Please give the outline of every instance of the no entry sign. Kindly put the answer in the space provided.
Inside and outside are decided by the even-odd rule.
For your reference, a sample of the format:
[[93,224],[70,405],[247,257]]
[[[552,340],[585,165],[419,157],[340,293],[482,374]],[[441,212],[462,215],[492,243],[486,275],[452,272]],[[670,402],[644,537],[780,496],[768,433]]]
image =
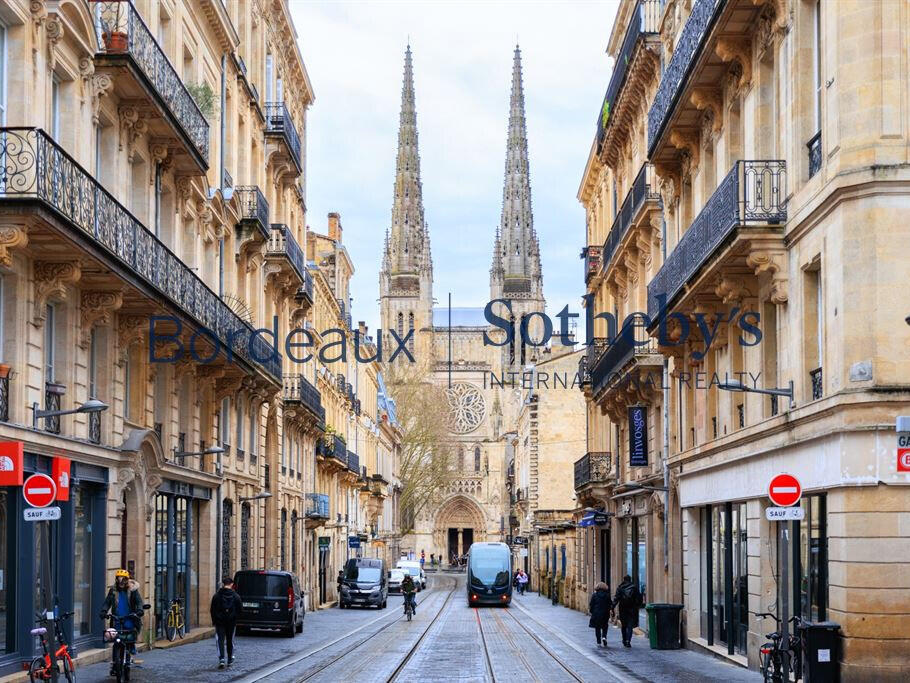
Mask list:
[[769,499],[777,506],[782,507],[788,507],[794,505],[799,502],[801,495],[801,487],[800,483],[794,476],[787,474],[779,474],[772,479],[769,485],[768,492]]
[[26,479],[23,485],[23,497],[28,504],[34,507],[42,508],[47,506],[56,499],[56,487],[52,477],[41,473],[32,475]]

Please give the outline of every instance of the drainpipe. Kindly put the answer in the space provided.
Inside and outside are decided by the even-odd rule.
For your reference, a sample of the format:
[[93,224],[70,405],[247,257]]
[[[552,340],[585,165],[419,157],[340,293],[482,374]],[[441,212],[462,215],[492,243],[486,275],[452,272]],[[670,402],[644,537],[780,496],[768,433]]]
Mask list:
[[[663,435],[662,462],[664,495],[664,520],[663,539],[665,566],[664,566],[666,572],[669,566],[669,539],[668,541],[670,519],[669,500],[669,399],[670,395],[669,386],[669,359],[664,357],[663,364],[662,391],[663,413]],[[666,220],[662,218],[662,262],[666,261],[667,239],[667,229]],[[669,586],[666,595],[669,600]]]
[[226,54],[223,54],[221,60],[221,85],[220,102],[221,106],[220,119],[220,152],[219,156],[220,176],[216,185],[224,191],[224,184],[226,133],[226,67]]
[[223,492],[222,490],[223,476],[222,454],[220,452],[217,456],[216,468],[217,468],[216,474],[222,478],[217,487],[216,502],[216,561],[215,576],[216,588],[220,587],[221,576],[218,575],[222,570],[223,563],[222,556],[223,551],[222,542]]

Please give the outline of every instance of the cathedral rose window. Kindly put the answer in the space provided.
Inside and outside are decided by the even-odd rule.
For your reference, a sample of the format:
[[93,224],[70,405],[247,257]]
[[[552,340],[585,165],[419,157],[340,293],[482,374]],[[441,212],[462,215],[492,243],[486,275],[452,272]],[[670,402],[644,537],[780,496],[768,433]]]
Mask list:
[[474,385],[464,382],[457,382],[445,391],[449,404],[449,418],[452,431],[459,434],[463,434],[471,432],[478,428],[485,416],[485,401],[480,391]]

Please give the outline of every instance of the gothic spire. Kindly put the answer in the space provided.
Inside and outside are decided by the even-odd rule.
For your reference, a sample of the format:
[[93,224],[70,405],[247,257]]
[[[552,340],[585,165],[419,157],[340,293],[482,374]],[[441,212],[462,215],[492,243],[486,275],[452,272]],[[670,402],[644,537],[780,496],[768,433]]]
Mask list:
[[411,51],[408,44],[405,55],[399,126],[396,172],[390,234],[385,247],[384,263],[390,273],[416,273],[430,267],[429,254],[429,237],[426,231],[420,174],[414,81]]
[[503,293],[504,279],[514,284],[504,289],[530,293],[532,299],[542,299],[542,279],[537,236],[533,226],[526,122],[520,48],[516,45],[514,53],[502,206],[500,225],[496,236],[491,274],[491,288],[496,296]]

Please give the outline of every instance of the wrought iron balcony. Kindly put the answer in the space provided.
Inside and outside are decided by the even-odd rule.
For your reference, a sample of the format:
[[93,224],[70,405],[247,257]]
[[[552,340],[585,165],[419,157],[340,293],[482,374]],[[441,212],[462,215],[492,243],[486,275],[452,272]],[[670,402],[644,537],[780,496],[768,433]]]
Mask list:
[[657,349],[653,339],[648,335],[647,330],[643,325],[627,323],[612,342],[590,368],[591,384],[595,394],[603,388],[617,380],[621,379],[620,373],[636,356],[657,355]]
[[346,386],[347,386],[345,378],[341,372],[336,375],[336,386],[339,392],[345,395],[346,391]]
[[692,9],[661,80],[655,97],[648,114],[648,157],[652,157],[656,145],[677,103],[691,72],[701,53],[711,29],[727,0],[694,0]]
[[685,233],[648,286],[648,315],[653,322],[661,313],[659,297],[665,296],[667,306],[673,299],[729,238],[741,227],[757,224],[783,224],[787,219],[786,161],[774,160],[770,161],[737,161]]
[[358,454],[353,451],[349,450],[347,452],[347,461],[348,469],[353,472],[358,473],[360,472],[359,458]]
[[619,247],[629,230],[644,203],[648,201],[660,201],[660,197],[656,189],[656,176],[652,164],[646,163],[641,167],[626,196],[616,216],[603,246],[601,258],[604,268],[608,268]]
[[314,302],[314,286],[312,274],[310,273],[308,269],[304,268],[303,283],[296,293],[296,298],[303,300],[308,300],[309,305],[312,306]]
[[590,282],[591,278],[599,271],[602,261],[601,257],[602,253],[602,246],[598,245],[590,245],[582,248],[581,256],[584,260],[584,280],[586,285]]
[[612,454],[608,452],[588,452],[574,463],[574,489],[578,490],[589,484],[608,481],[613,478],[612,465]]
[[591,369],[597,365],[601,357],[609,345],[609,339],[602,337],[594,337],[588,345],[584,355],[579,359],[579,375],[582,386],[591,383]]
[[88,414],[88,438],[90,442],[97,444],[101,443],[101,412],[92,412]]
[[332,449],[330,455],[346,465],[348,461],[347,454],[346,441],[340,436],[336,434],[332,436],[332,443],[331,447]]
[[327,494],[315,493],[306,493],[306,499],[305,516],[309,518],[317,518],[328,519],[329,515],[329,498]]
[[9,409],[10,387],[10,380],[9,375],[5,377],[0,378],[0,422],[5,422],[9,421]]
[[237,357],[258,366],[277,382],[281,377],[281,358],[275,357],[269,343],[253,333],[252,327],[235,314],[205,283],[40,128],[0,128],[0,202],[31,200],[38,201],[74,228],[79,235],[101,248],[153,290],[156,296],[165,298],[202,328],[206,329]]
[[284,102],[267,102],[265,106],[266,124],[266,135],[273,135],[280,136],[287,146],[291,158],[296,165],[298,171],[302,170],[301,142],[298,133],[288,109]]
[[822,161],[821,136],[821,131],[818,131],[807,144],[809,163],[809,178],[813,177],[820,169]]
[[[45,382],[45,410],[50,411],[61,411],[61,398],[64,394],[66,389],[64,385],[53,382]],[[55,434],[61,434],[60,419],[60,415],[50,415],[45,420],[45,431]]]
[[633,55],[640,38],[649,35],[655,35],[658,31],[664,0],[639,0],[629,23],[621,49],[616,58],[613,71],[597,121],[597,149],[600,150],[605,138],[610,115],[625,82]]
[[302,288],[306,284],[306,271],[303,253],[299,245],[287,225],[272,223],[268,245],[267,255],[273,255],[285,257],[300,280]]
[[321,394],[316,387],[300,374],[284,375],[283,397],[286,402],[293,403],[299,403],[309,410],[322,424],[325,420],[325,409],[321,402]]
[[812,400],[817,400],[822,398],[824,389],[823,388],[823,371],[822,367],[819,367],[809,372],[811,383]]
[[240,220],[239,225],[253,227],[265,240],[269,240],[271,236],[271,227],[269,221],[269,205],[264,195],[258,186],[236,186],[235,195],[240,207]]
[[189,144],[203,169],[207,169],[209,161],[209,124],[193,97],[186,87],[165,53],[133,4],[127,0],[94,2],[96,31],[100,51],[96,56],[96,64],[116,66],[124,64],[137,74],[144,88],[154,94],[160,109],[169,118],[172,125]]

